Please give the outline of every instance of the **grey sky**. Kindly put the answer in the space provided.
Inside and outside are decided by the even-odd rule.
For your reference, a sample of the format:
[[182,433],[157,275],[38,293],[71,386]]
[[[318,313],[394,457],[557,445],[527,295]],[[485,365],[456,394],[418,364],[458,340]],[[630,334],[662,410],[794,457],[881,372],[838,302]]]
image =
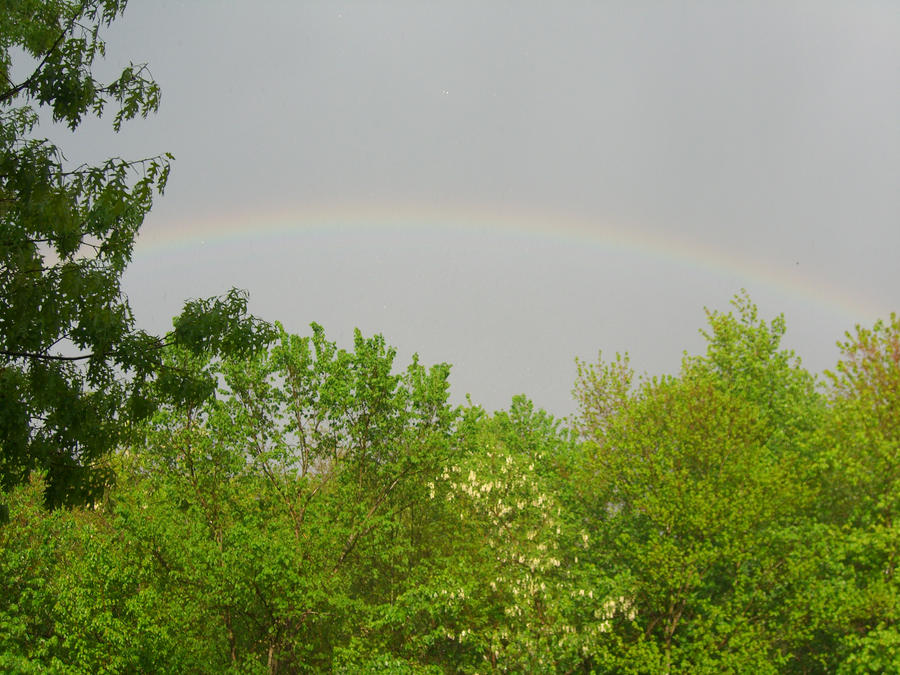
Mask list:
[[[456,0],[420,2],[189,2],[135,0],[108,34],[110,70],[127,60],[148,61],[164,92],[161,112],[114,137],[97,123],[66,143],[71,159],[173,152],[177,159],[168,190],[145,225],[146,237],[223,220],[261,236],[178,247],[138,246],[126,283],[140,322],[162,331],[185,298],[221,292],[234,285],[250,289],[252,310],[301,333],[314,320],[345,345],[354,326],[384,334],[405,359],[416,350],[426,362],[453,362],[454,392],[496,409],[520,391],[556,413],[568,413],[575,358],[629,349],[637,368],[655,373],[676,371],[682,350],[700,350],[704,306],[726,309],[729,297],[745,286],[766,316],[786,313],[789,343],[815,371],[834,365],[836,340],[857,321],[866,324],[900,306],[900,11],[894,2],[613,2]],[[602,245],[605,232],[615,231],[723,252],[720,270]],[[477,224],[461,230],[395,227],[388,215],[403,206],[427,215],[481,214]],[[325,231],[309,228],[308,214],[343,210],[363,219],[368,211],[379,227]],[[851,299],[841,311],[787,290],[798,287],[836,289]],[[263,234],[273,213],[297,213],[298,229],[290,235]],[[594,239],[553,234],[556,221],[597,227]],[[515,227],[516,218],[540,224],[546,235]],[[729,270],[729,260],[743,261],[745,268]]]

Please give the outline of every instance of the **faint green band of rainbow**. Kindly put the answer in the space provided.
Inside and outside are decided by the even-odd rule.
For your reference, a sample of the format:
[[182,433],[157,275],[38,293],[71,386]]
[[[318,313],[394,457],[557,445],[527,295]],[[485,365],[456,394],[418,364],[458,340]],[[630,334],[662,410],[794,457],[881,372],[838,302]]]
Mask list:
[[530,212],[437,210],[405,207],[342,208],[306,208],[222,216],[207,216],[181,225],[148,223],[142,231],[135,250],[135,259],[206,245],[222,245],[252,241],[273,241],[289,237],[309,236],[323,237],[365,232],[404,230],[413,233],[480,235],[487,233],[544,240],[554,244],[596,247],[601,250],[620,251],[669,263],[701,269],[713,274],[736,275],[748,283],[762,285],[779,294],[814,304],[853,322],[870,323],[887,312],[872,300],[820,279],[811,279],[761,261],[741,257],[698,241],[671,237],[634,227],[612,227],[582,219]]

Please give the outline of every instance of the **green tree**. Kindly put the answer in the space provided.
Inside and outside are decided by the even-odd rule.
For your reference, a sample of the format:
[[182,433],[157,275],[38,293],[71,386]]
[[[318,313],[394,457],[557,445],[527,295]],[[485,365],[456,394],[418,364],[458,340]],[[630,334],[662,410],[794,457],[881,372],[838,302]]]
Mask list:
[[817,540],[810,515],[813,496],[806,480],[813,451],[811,439],[825,409],[811,377],[779,343],[785,327],[781,317],[768,324],[758,318],[756,309],[745,296],[735,300],[738,315],[710,312],[707,354],[685,359],[680,376],[648,379],[635,383],[626,358],[592,368],[583,365],[576,391],[583,411],[577,426],[585,438],[584,499],[593,514],[591,537],[599,541],[590,560],[608,576],[618,579],[633,616],[629,621],[618,620],[615,630],[620,641],[597,655],[596,662],[620,672],[782,672],[788,669],[798,644],[812,632],[805,600],[805,585],[818,568],[806,543]]
[[0,671],[23,673],[55,672],[50,666],[58,640],[55,631],[54,603],[59,560],[63,555],[72,514],[62,509],[50,515],[43,506],[44,485],[42,477],[34,473],[29,483],[17,486],[9,493],[0,495],[9,500],[11,506],[7,522],[0,529]]
[[871,330],[858,327],[839,344],[842,354],[836,370],[827,374],[829,379],[830,414],[822,433],[824,490],[828,497],[822,504],[823,518],[834,528],[834,557],[841,562],[832,579],[832,594],[840,598],[840,611],[829,617],[838,672],[851,673],[900,672],[900,579],[896,570],[900,559],[900,385],[900,317],[892,314],[889,322],[878,321]]
[[[337,651],[344,663],[376,660],[371,641],[366,652],[353,644],[405,588],[411,572],[427,551],[427,485],[449,459],[456,412],[447,405],[447,365],[425,368],[415,360],[403,373],[393,373],[395,352],[379,337],[356,336],[353,351],[340,349],[315,325],[312,336],[302,338],[282,331],[271,349],[254,357],[227,359],[211,365],[224,386],[216,397],[180,406],[163,406],[145,425],[146,438],[120,458],[124,466],[107,507],[115,515],[118,534],[131,543],[122,564],[138,567],[137,561],[147,561],[153,574],[113,616],[122,618],[132,606],[148,608],[141,631],[153,635],[180,634],[181,653],[172,653],[181,667],[174,671],[321,672],[333,669]],[[68,623],[68,639],[86,646],[98,629],[87,613]],[[172,349],[173,365],[183,370],[211,367],[184,349]],[[128,637],[111,621],[110,645],[129,645],[140,624],[135,618]],[[123,579],[118,588],[137,576],[111,571],[105,576]],[[159,615],[169,616],[168,624],[158,625]],[[72,608],[86,608],[76,596]]]
[[[76,130],[87,115],[102,115],[107,105],[114,105],[113,127],[117,131],[125,121],[156,111],[161,92],[144,65],[130,65],[111,81],[97,81],[91,71],[106,49],[100,33],[125,10],[125,0],[16,0],[4,3],[0,16],[0,445],[0,486],[7,488],[24,481],[38,467],[46,472],[46,497],[51,504],[85,502],[96,498],[110,477],[104,459],[121,440],[130,418],[147,414],[154,406],[147,398],[147,382],[160,375],[161,346],[175,341],[196,348],[247,349],[266,338],[265,331],[242,320],[247,299],[236,291],[219,300],[189,303],[171,334],[161,338],[136,329],[132,313],[119,281],[131,257],[135,238],[156,193],[162,193],[168,178],[170,154],[130,162],[116,157],[94,167],[67,162],[61,149],[38,133],[42,115]],[[159,391],[176,397],[180,379],[169,374]]]

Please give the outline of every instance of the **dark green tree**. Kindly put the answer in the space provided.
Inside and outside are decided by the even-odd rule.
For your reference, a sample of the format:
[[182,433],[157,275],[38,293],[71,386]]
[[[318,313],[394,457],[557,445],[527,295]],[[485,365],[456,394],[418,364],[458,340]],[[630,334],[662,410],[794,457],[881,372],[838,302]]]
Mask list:
[[0,488],[21,484],[35,468],[46,471],[46,498],[51,505],[94,500],[109,478],[104,459],[120,441],[133,418],[147,415],[154,407],[147,395],[149,381],[161,380],[156,392],[175,397],[183,382],[173,372],[160,379],[162,345],[177,342],[195,349],[246,349],[267,338],[267,331],[253,322],[242,321],[247,299],[236,291],[219,300],[189,303],[168,336],[158,337],[136,329],[133,314],[119,284],[140,227],[156,193],[164,190],[172,158],[169,154],[132,161],[114,158],[94,167],[67,162],[61,149],[40,134],[39,121],[50,119],[75,131],[87,116],[101,116],[108,106],[115,108],[112,127],[117,131],[125,121],[156,111],[161,92],[144,65],[130,65],[111,81],[98,81],[91,71],[106,49],[100,33],[125,10],[125,0],[11,0],[0,9]]

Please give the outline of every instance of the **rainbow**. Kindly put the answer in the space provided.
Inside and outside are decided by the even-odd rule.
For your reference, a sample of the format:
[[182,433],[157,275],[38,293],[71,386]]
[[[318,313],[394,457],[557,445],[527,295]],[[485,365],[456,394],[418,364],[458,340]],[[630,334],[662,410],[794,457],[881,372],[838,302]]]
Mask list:
[[824,310],[855,322],[868,322],[887,314],[885,303],[808,274],[801,274],[787,265],[778,266],[699,241],[666,235],[640,227],[599,223],[581,217],[507,208],[448,209],[407,205],[328,206],[317,208],[306,206],[261,212],[203,215],[183,222],[154,220],[152,213],[143,227],[135,249],[134,259],[171,254],[200,247],[238,245],[250,241],[275,243],[300,237],[313,239],[367,233],[477,236],[487,234],[541,240],[555,244],[594,248],[739,278],[746,286],[763,287],[776,294],[815,305]]

